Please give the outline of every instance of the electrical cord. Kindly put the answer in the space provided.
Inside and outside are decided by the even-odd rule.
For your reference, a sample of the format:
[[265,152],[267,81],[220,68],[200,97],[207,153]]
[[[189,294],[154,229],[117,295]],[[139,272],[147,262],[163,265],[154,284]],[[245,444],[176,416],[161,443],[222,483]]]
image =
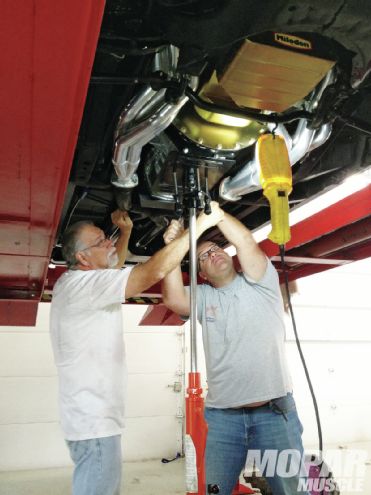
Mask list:
[[289,287],[288,274],[285,265],[284,259],[285,253],[285,249],[284,245],[279,245],[279,249],[281,260],[282,271],[284,275],[285,288],[287,297],[288,305],[292,322],[296,343],[305,373],[307,381],[311,394],[315,412],[318,432],[319,448],[319,459],[322,464],[323,460],[322,457],[323,453],[323,444],[321,424],[319,414],[318,406],[316,398],[310,377],[305,360],[301,347],[300,341],[298,336],[294,314],[291,302]]
[[175,457],[170,459],[164,458],[161,459],[161,462],[165,464],[173,461],[178,459],[182,457],[180,453],[178,452]]
[[71,210],[69,215],[65,226],[63,230],[65,231],[69,226],[72,216],[75,210],[81,201],[87,196],[89,192],[88,188],[85,188],[82,192],[81,196],[77,199]]

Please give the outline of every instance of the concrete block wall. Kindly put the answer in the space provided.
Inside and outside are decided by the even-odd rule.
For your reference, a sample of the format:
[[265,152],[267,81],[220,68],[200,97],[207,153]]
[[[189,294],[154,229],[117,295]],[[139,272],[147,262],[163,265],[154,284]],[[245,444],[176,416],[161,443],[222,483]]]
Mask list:
[[[69,455],[60,429],[57,397],[58,385],[49,336],[49,303],[40,304],[36,327],[0,327],[0,470],[27,469],[71,465]],[[124,305],[125,339],[129,371],[128,400],[126,411],[126,427],[123,434],[123,451],[125,460],[133,460],[172,457],[182,448],[182,418],[178,416],[183,404],[182,392],[175,393],[172,387],[175,381],[184,379],[177,373],[183,368],[183,331],[177,327],[137,327],[139,322],[147,307]]]

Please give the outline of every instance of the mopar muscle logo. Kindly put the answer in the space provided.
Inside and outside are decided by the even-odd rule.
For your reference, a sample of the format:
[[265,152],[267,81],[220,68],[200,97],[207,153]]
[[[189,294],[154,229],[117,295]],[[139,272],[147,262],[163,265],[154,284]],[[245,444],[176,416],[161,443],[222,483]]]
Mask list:
[[288,46],[294,47],[300,49],[309,50],[313,47],[312,46],[311,42],[302,38],[282,33],[275,33],[275,41],[281,44]]

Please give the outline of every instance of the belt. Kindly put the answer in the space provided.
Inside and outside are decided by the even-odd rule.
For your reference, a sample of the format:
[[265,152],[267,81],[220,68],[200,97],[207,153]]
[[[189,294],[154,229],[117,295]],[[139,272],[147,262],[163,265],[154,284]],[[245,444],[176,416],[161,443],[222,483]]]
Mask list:
[[248,405],[231,408],[232,409],[237,410],[244,409],[253,410],[261,408],[267,406],[271,401],[276,399],[270,399],[272,400],[267,401],[262,404],[255,406],[248,406]]
[[287,396],[286,394],[286,396],[278,397],[279,398],[274,398],[258,406],[243,406],[234,408],[230,408],[230,409],[235,410],[242,410],[245,412],[251,412],[258,409],[266,407],[270,407],[272,410],[282,414],[286,421],[288,420],[286,414],[277,403],[274,402],[275,400],[283,398]]

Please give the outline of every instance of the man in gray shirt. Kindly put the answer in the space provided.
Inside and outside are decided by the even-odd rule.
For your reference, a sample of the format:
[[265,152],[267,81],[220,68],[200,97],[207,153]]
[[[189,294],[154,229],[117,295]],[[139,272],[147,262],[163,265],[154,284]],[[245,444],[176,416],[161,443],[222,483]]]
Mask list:
[[[197,287],[197,301],[198,319],[202,326],[208,385],[205,413],[208,430],[206,450],[206,485],[218,484],[220,495],[230,495],[247,458],[254,459],[276,495],[291,495],[298,492],[299,476],[305,472],[300,470],[303,451],[301,438],[302,426],[298,417],[292,395],[292,387],[286,361],[284,339],[283,306],[277,272],[256,243],[250,231],[241,222],[225,212],[223,219],[217,225],[227,240],[236,247],[241,273],[235,270],[232,258],[218,245],[209,241],[201,241],[197,249],[200,277],[206,281]],[[182,282],[180,266],[163,278],[163,298],[165,305],[180,315],[188,316],[190,312],[189,294]],[[174,220],[164,235],[165,244],[169,244],[181,234],[182,230],[180,223]]]

